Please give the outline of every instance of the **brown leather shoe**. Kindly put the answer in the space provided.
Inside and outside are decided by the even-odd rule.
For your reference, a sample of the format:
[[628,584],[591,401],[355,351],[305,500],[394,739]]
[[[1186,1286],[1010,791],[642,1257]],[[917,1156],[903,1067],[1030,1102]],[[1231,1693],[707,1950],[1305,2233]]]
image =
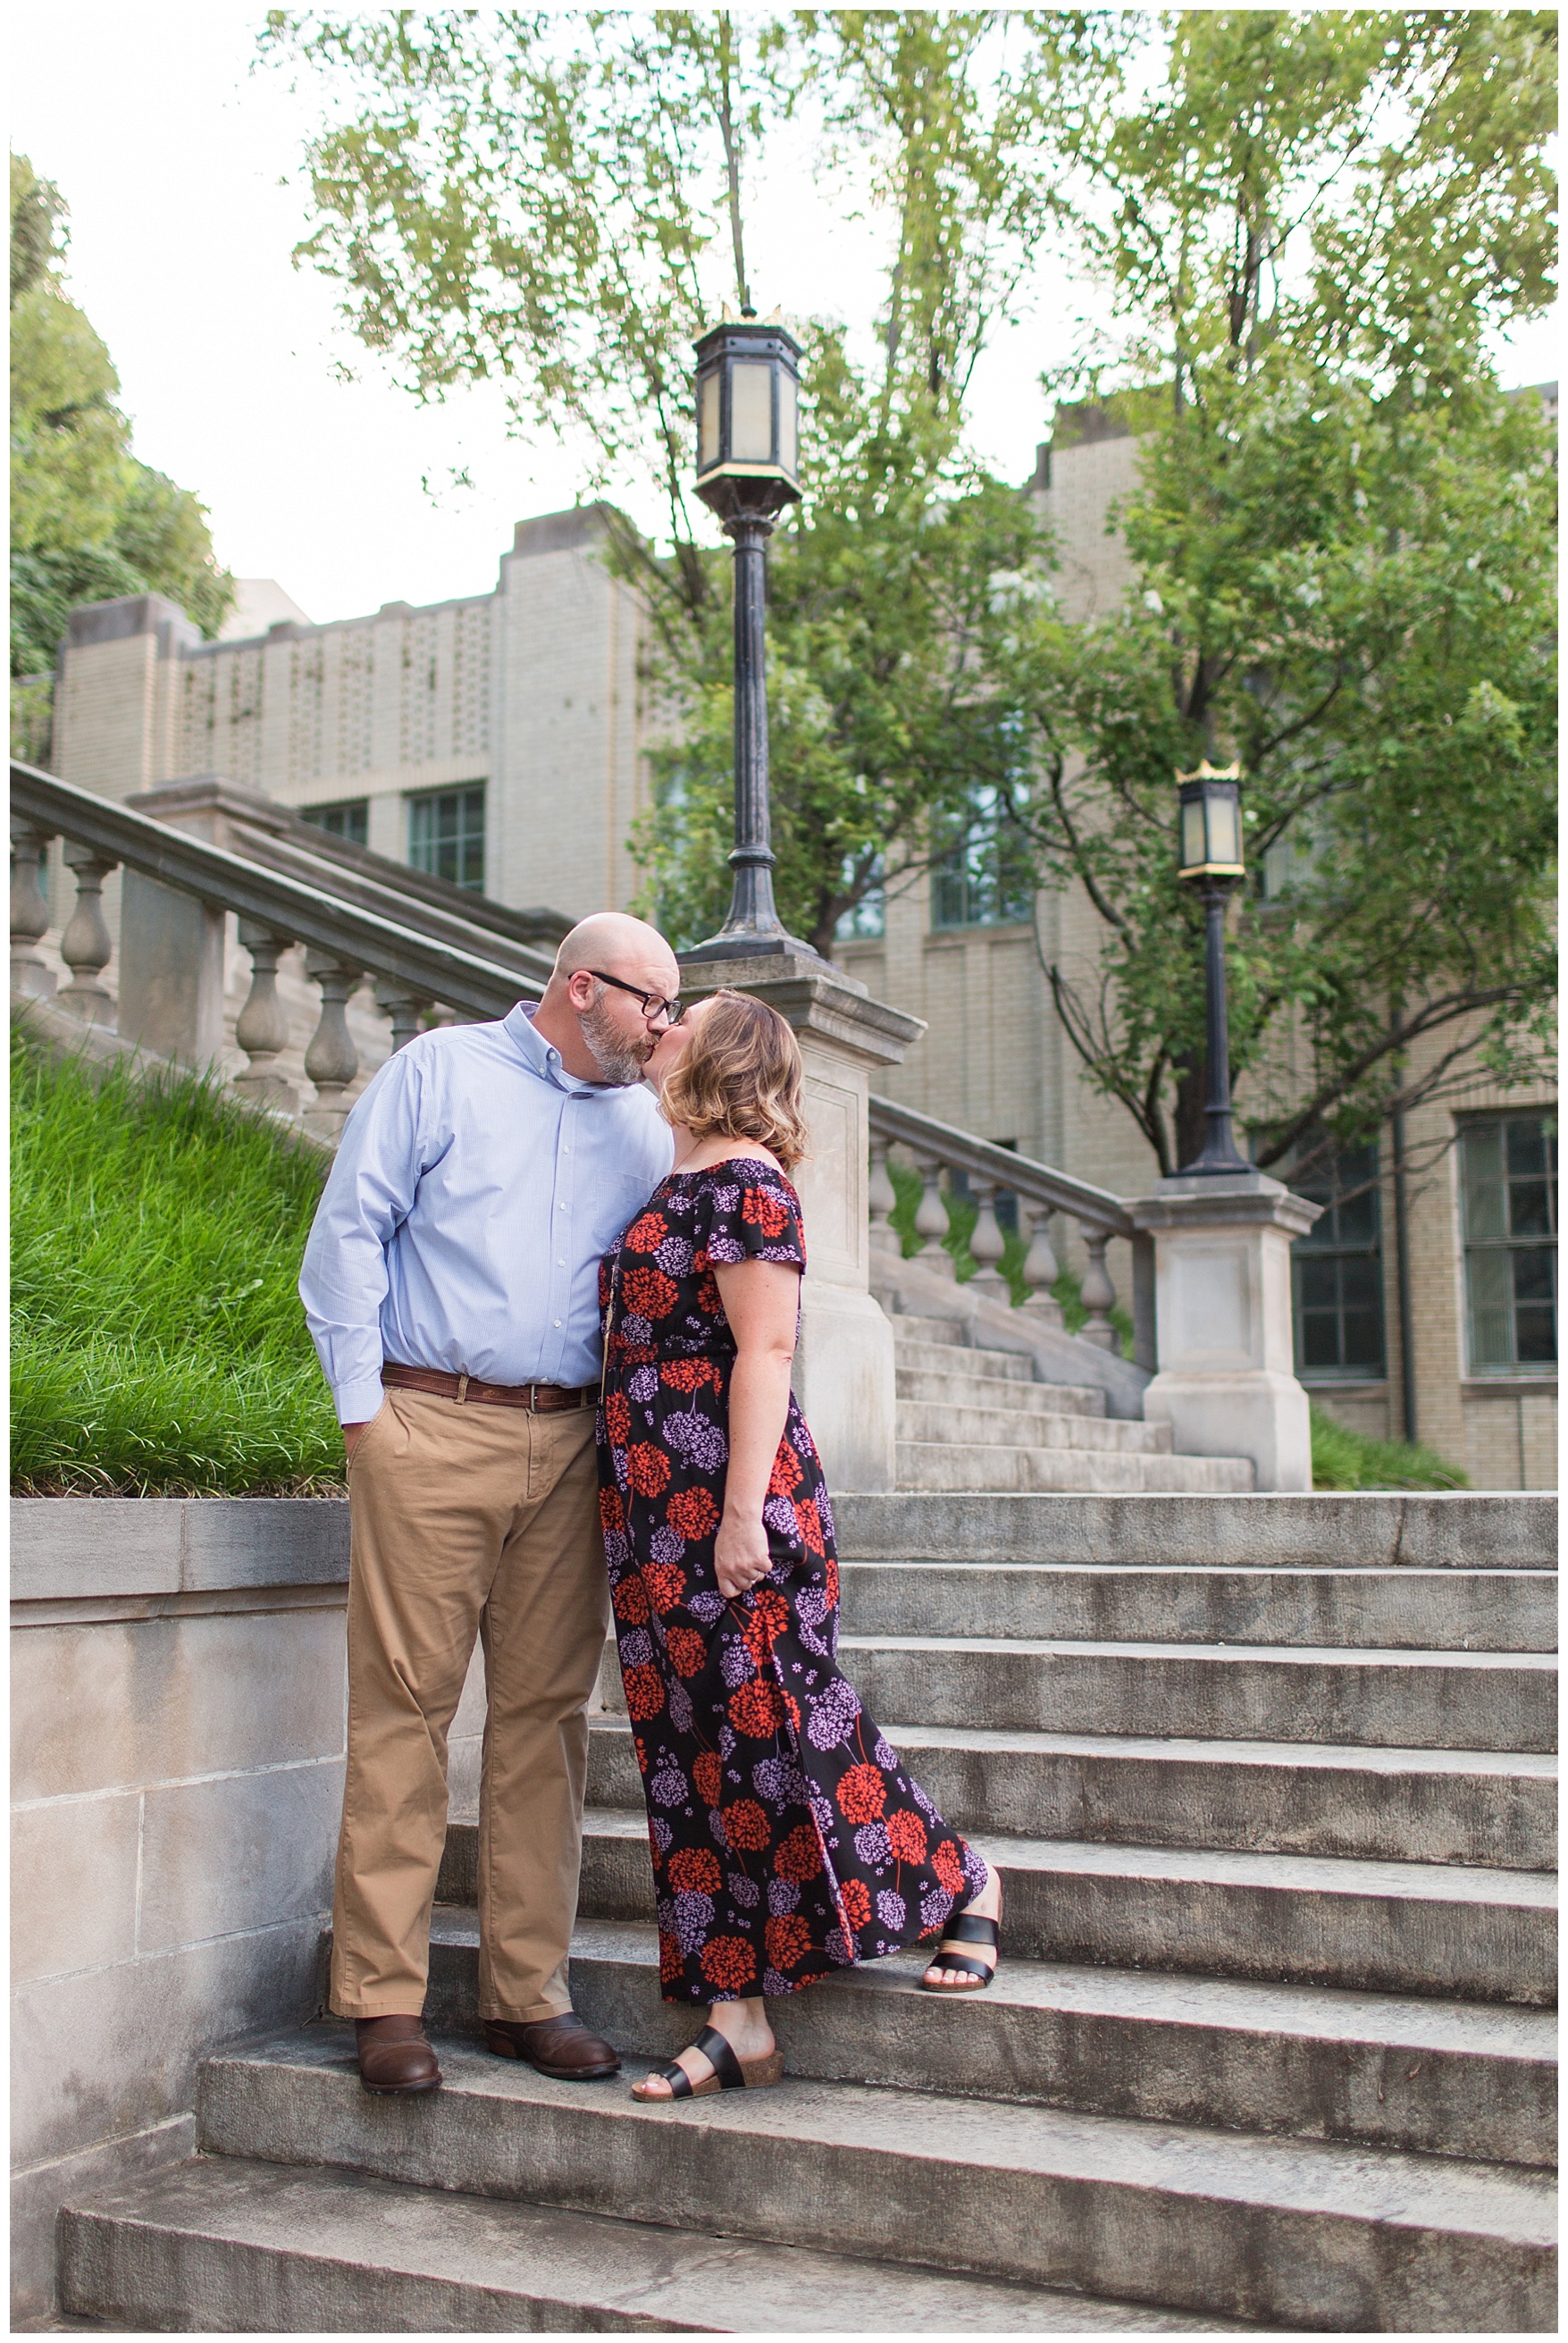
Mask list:
[[356,2021],[357,2052],[361,2085],[367,2093],[414,2095],[437,2089],[443,2080],[437,2058],[424,2033],[422,2019],[417,2016],[392,2015]]
[[591,2031],[580,2017],[570,2011],[559,2016],[527,2023],[487,2019],[484,2021],[487,2047],[498,2056],[526,2059],[543,2074],[560,2080],[586,2081],[607,2078],[619,2072],[619,2057],[608,2042]]

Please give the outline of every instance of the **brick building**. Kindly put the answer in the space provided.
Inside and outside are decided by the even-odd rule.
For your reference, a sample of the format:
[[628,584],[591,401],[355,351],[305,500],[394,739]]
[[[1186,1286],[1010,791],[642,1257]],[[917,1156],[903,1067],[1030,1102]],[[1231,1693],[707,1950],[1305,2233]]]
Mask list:
[[[253,637],[203,644],[179,611],[154,598],[90,607],[75,614],[56,686],[55,767],[65,778],[121,798],[181,777],[215,772],[260,789],[333,830],[518,907],[547,905],[568,916],[630,902],[641,881],[627,837],[649,792],[638,679],[642,611],[601,560],[603,509],[592,507],[520,523],[493,592],[421,608],[389,603],[373,617],[317,625],[285,617]],[[1330,1209],[1295,1256],[1300,1372],[1320,1403],[1358,1430],[1398,1436],[1410,1428],[1493,1488],[1555,1485],[1555,1091],[1499,1091],[1479,1077],[1463,1096],[1408,1117],[1402,1213],[1386,1147],[1342,1170],[1352,1201]],[[972,836],[939,871],[889,882],[885,901],[840,940],[838,957],[875,994],[927,1021],[928,1034],[884,1085],[900,1101],[1129,1197],[1147,1192],[1157,1167],[1126,1111],[1092,1093],[1052,1007],[1045,966],[1091,972],[1099,948],[1099,920],[1075,889],[1036,895],[1017,880],[979,805]],[[1131,575],[1111,512],[1135,478],[1136,438],[1101,408],[1066,409],[1026,491],[1058,539],[1066,615],[1081,618],[1114,601]],[[1131,1292],[1130,1262],[1109,1262],[1119,1293]]]

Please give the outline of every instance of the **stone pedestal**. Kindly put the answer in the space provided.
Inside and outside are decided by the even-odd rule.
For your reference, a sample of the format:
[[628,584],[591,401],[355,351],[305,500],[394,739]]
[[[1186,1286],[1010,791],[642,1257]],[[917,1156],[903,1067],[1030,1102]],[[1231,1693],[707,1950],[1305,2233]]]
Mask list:
[[[124,875],[120,915],[118,1031],[126,1039],[160,1054],[204,1068],[217,1061],[223,1050],[226,966],[226,912],[133,870]],[[231,847],[230,818],[281,829],[287,818],[262,794],[214,775],[170,784],[126,798],[126,806],[221,848]]]
[[887,1491],[895,1487],[896,1394],[892,1332],[885,1313],[869,1292],[868,1094],[873,1071],[899,1062],[924,1029],[923,1023],[870,998],[864,985],[812,956],[783,954],[682,962],[682,991],[689,1001],[728,987],[767,1000],[791,1024],[801,1046],[812,1153],[795,1176],[805,1215],[809,1268],[802,1282],[802,1326],[791,1380],[818,1443],[830,1491]]
[[1137,1228],[1154,1238],[1158,1372],[1143,1395],[1145,1419],[1170,1422],[1177,1453],[1250,1457],[1261,1491],[1310,1491],[1312,1485],[1308,1398],[1293,1372],[1290,1242],[1309,1230],[1322,1210],[1260,1172],[1180,1177],[1160,1182],[1153,1195],[1129,1207]]

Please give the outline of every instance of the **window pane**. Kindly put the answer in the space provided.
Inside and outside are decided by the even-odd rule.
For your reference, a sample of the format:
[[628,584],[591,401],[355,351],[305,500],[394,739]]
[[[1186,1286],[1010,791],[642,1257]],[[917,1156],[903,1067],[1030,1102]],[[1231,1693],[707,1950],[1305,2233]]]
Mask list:
[[1374,1309],[1381,1300],[1381,1280],[1376,1261],[1371,1255],[1362,1254],[1345,1257],[1341,1262],[1342,1295],[1345,1306],[1367,1310]]
[[765,361],[738,360],[730,367],[731,412],[730,457],[734,461],[768,463],[772,461],[772,367]]
[[1557,1357],[1555,1312],[1534,1305],[1519,1307],[1516,1312],[1518,1362],[1522,1364],[1554,1363]]
[[328,834],[360,846],[367,845],[367,799],[300,809],[301,820]]
[[1473,1364],[1480,1367],[1506,1366],[1513,1363],[1511,1295],[1507,1252],[1501,1249],[1470,1253],[1468,1263],[1472,1317]]
[[1514,1296],[1520,1302],[1550,1302],[1554,1296],[1554,1253],[1545,1246],[1519,1249],[1512,1253]]
[[1462,1151],[1466,1233],[1473,1241],[1503,1237],[1506,1233],[1503,1170],[1502,1127],[1496,1124],[1473,1126],[1463,1133]]
[[1338,1300],[1338,1262],[1332,1258],[1303,1260],[1301,1265],[1300,1296],[1303,1310],[1336,1307]]
[[1302,1365],[1307,1368],[1331,1369],[1341,1365],[1338,1313],[1310,1312],[1302,1314],[1301,1328]]
[[1533,1118],[1511,1120],[1506,1126],[1507,1169],[1512,1178],[1544,1173],[1546,1167],[1546,1149],[1544,1129],[1540,1121]]
[[436,792],[408,799],[408,861],[414,867],[473,891],[482,891],[484,884],[484,830],[485,790],[482,785],[460,790]]
[[1544,1180],[1517,1179],[1511,1182],[1509,1192],[1509,1216],[1511,1233],[1514,1236],[1552,1236],[1553,1230],[1548,1185]]
[[706,469],[719,459],[720,377],[719,371],[716,368],[702,380],[699,396],[699,470]]
[[1343,1365],[1381,1374],[1383,1365],[1381,1312],[1346,1309],[1343,1318]]

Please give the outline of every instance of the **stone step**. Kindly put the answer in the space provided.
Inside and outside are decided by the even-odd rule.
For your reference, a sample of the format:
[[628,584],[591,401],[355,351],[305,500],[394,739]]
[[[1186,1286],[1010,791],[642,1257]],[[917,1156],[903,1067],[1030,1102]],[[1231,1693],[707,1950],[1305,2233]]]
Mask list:
[[1211,2331],[1213,2321],[1057,2292],[733,2237],[516,2201],[467,2195],[333,2168],[232,2157],[201,2157],[64,2214],[61,2228],[62,2292],[69,2313],[152,2331],[351,2332],[1078,2332]]
[[1553,1654],[1050,1641],[1019,1638],[845,1635],[839,1641],[839,1662],[874,1718],[1008,1730],[1349,1744],[1358,1745],[1548,1752],[1555,1746],[1557,1669]]
[[[923,1958],[912,1954],[841,1973],[769,2006],[791,2075],[1292,2137],[1338,2140],[1544,2167],[1555,2165],[1557,2073],[1554,2019],[1551,2012],[1157,1975],[1007,1958],[988,1992],[959,2003],[919,1990]],[[625,2055],[667,2058],[693,2036],[694,2016],[660,1999],[656,1931],[633,1923],[581,1922],[572,1940],[573,2006]],[[471,1907],[437,1906],[433,1921],[428,2022],[459,2034],[477,2031],[477,1918]]]
[[900,1332],[901,1326],[910,1322],[894,1319],[895,1367],[898,1372],[909,1371],[960,1376],[968,1380],[1000,1381],[1028,1388],[1054,1388],[1103,1403],[1103,1393],[1091,1386],[1036,1386],[1032,1359],[1027,1354],[975,1349],[925,1334],[912,1338]]
[[[943,1816],[961,1831],[1198,1849],[1206,1848],[1551,1871],[1556,1865],[1557,1764],[1552,1756],[1277,1744],[1057,1735],[903,1725],[883,1727]],[[628,1722],[608,1715],[593,1720],[587,1796],[593,1806],[635,1808],[643,1795]]]
[[1149,1569],[1123,1565],[847,1561],[840,1564],[842,1623],[853,1633],[1207,1644],[1295,1644],[1437,1651],[1550,1652],[1556,1649],[1556,1583],[1547,1573],[1520,1571]]
[[1066,1414],[1080,1417],[1104,1418],[1104,1392],[1094,1389],[1000,1377],[983,1366],[971,1370],[960,1367],[935,1369],[907,1364],[904,1353],[896,1353],[896,1388],[899,1400],[935,1404],[946,1408],[962,1405],[1003,1405],[1045,1414]]
[[972,1492],[980,1493],[1204,1492],[1242,1492],[1251,1490],[1253,1468],[1249,1459],[1141,1454],[1076,1448],[1023,1448],[1002,1445],[963,1445],[945,1442],[910,1442],[896,1441],[895,1468],[900,1492]]
[[[1221,1850],[1182,1850],[977,1833],[972,1842],[1004,1877],[1006,1946],[1021,1957],[1462,1999],[1550,2007],[1555,1997],[1556,1877],[1540,1873]],[[645,1813],[591,1808],[586,1815],[579,1911],[585,1918],[649,1922],[654,1914]],[[450,1824],[438,1894],[444,1901],[472,1902],[475,1874],[475,1826]]]
[[869,1560],[1088,1564],[1141,1567],[1525,1569],[1555,1574],[1557,1564],[1557,1500],[1549,1493],[1210,1493],[1171,1490],[1117,1495],[1084,1492],[1047,1494],[918,1491],[835,1495],[839,1557]]
[[494,2199],[514,2198],[703,2233],[719,2217],[732,2234],[869,2259],[884,2257],[982,2276],[1291,2327],[1333,2330],[1537,2332],[1553,2327],[1553,2188],[1546,2175],[1461,2160],[1066,2113],[1055,2109],[792,2079],[772,2091],[709,2096],[673,2109],[633,2102],[624,2077],[597,2087],[559,2083],[451,2039],[439,2041],[446,2087],[411,2105],[369,2098],[357,2085],[347,2027],[321,2027],[205,2062],[198,2089],[198,2135],[206,2151],[292,2164],[307,2140],[314,2162]]
[[[947,1407],[922,1401],[900,1400],[897,1410],[896,1427],[899,1446],[953,1444],[984,1450],[1003,1447],[1045,1448],[1165,1456],[1172,1453],[1170,1425],[977,1403]],[[1018,1386],[1020,1391],[1047,1386]]]

